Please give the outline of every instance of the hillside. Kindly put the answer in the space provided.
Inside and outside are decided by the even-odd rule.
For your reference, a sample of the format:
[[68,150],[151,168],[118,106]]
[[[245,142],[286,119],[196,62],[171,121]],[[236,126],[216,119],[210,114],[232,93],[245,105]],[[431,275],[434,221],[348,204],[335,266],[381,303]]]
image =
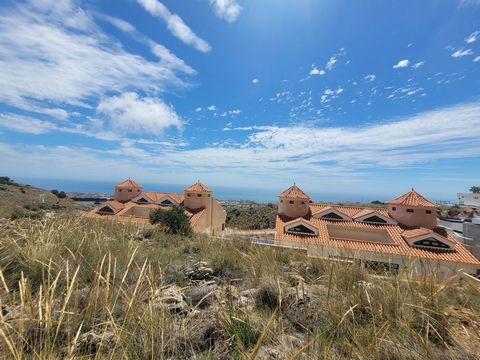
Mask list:
[[307,258],[302,252],[255,245],[248,241],[212,239],[201,235],[185,238],[133,225],[91,220],[76,217],[60,216],[42,220],[22,219],[0,225],[0,297],[1,305],[0,328],[0,351],[10,358],[157,359],[414,359],[476,359],[480,339],[480,289],[466,282],[461,284],[456,277],[440,280],[432,274],[415,278],[408,270],[395,277],[375,275],[351,264]]
[[60,198],[49,190],[42,189],[31,186],[27,184],[20,184],[7,177],[0,177],[0,218],[21,217],[27,216],[30,217],[40,217],[49,212],[68,211],[72,211],[83,208],[69,198]]

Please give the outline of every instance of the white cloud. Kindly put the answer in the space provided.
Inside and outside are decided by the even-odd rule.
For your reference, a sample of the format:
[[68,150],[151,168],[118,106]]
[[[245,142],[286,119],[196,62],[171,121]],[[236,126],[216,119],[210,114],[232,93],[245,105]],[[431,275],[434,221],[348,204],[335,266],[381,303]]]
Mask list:
[[476,31],[472,33],[466,38],[465,37],[465,42],[469,44],[474,43],[480,36],[480,31]]
[[99,104],[97,108],[98,113],[106,115],[110,120],[111,126],[115,129],[124,134],[144,133],[158,135],[162,133],[166,128],[171,127],[181,128],[183,124],[182,119],[178,116],[173,107],[163,102],[161,99],[148,97],[141,98],[136,93],[128,92],[120,95],[103,99]]
[[331,56],[325,67],[327,68],[325,69],[332,70],[335,65],[337,61],[337,58],[334,56]]
[[395,69],[408,67],[410,63],[411,62],[407,59],[399,61],[396,65],[393,65],[394,70]]
[[325,75],[325,71],[322,69],[317,68],[315,65],[312,65],[312,67],[309,73],[310,76],[316,76],[320,75],[321,76]]
[[364,80],[369,81],[370,81],[370,82],[375,80],[376,79],[376,75],[372,74],[368,74],[370,75],[366,75],[364,78]]
[[[86,12],[79,8],[67,6],[68,2],[51,2],[44,0],[37,0],[34,7],[28,4],[24,4],[13,7],[2,7],[0,11],[0,32],[2,36],[0,40],[0,101],[30,111],[45,113],[58,117],[66,117],[65,110],[60,109],[66,104],[91,108],[90,102],[108,92],[120,92],[127,88],[158,92],[173,86],[184,86],[184,82],[177,75],[179,59],[170,54],[170,59],[158,62],[149,61],[138,55],[126,51],[122,45],[101,30]],[[44,101],[48,102],[49,111],[42,105]],[[167,59],[168,55],[164,49],[163,57]]]
[[211,46],[207,42],[196,35],[184,22],[177,14],[171,13],[167,7],[158,0],[137,0],[138,3],[148,12],[153,16],[159,17],[167,23],[167,27],[172,34],[183,42],[194,47],[201,52],[208,52],[211,50]]
[[255,84],[259,83],[259,79],[255,78],[252,80],[253,85],[254,84]]
[[465,50],[461,49],[456,51],[450,55],[455,58],[459,58],[461,57],[473,55],[473,51],[471,49],[467,49]]
[[198,107],[194,110],[197,112],[201,112],[202,111],[202,107]]
[[234,110],[229,110],[228,114],[229,113],[231,115],[236,115],[240,114],[241,110],[239,109],[232,109]]
[[48,121],[44,121],[25,116],[23,116],[16,114],[6,113],[8,114],[0,114],[0,126],[16,132],[34,134],[36,135],[50,132],[55,129],[55,125]]
[[216,109],[216,105],[211,105],[207,107],[207,110],[212,111],[216,111],[217,107]]
[[424,65],[427,62],[425,61],[421,61],[419,62],[418,62],[412,65],[412,67],[413,69],[417,69]]
[[472,61],[476,62],[480,62],[480,56],[478,56]]
[[235,21],[238,17],[242,9],[242,7],[238,4],[237,0],[210,0],[211,6],[213,7],[215,15],[220,18],[225,20],[231,23]]

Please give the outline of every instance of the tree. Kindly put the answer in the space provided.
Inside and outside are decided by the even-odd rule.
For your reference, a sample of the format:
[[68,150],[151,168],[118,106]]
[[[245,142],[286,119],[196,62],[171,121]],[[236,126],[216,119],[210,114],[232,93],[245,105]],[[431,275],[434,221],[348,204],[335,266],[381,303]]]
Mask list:
[[64,191],[60,191],[56,196],[61,199],[66,198],[67,196],[65,192]]
[[480,193],[480,186],[473,186],[470,188],[470,192],[478,194]]
[[174,204],[170,209],[156,209],[150,213],[150,224],[159,224],[163,229],[166,233],[183,235],[184,236],[190,236],[193,232],[190,224],[189,219],[182,208]]

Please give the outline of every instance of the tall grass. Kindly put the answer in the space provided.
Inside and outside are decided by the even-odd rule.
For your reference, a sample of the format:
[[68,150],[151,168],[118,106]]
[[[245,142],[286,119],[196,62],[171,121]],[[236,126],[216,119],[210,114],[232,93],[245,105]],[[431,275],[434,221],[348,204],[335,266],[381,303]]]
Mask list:
[[[380,359],[473,358],[477,355],[480,332],[480,294],[478,289],[459,282],[457,277],[439,280],[432,276],[414,278],[407,272],[394,277],[378,277],[352,265],[307,258],[303,253],[253,245],[244,240],[214,240],[202,235],[186,238],[146,230],[139,226],[67,217],[40,220],[25,219],[0,227],[0,356],[16,359],[96,358],[100,359],[137,358],[141,359],[230,358],[265,358],[267,351],[276,351],[280,358],[324,359],[339,358]],[[182,274],[187,266],[198,260],[207,261],[214,269],[219,287],[214,304],[201,310],[196,308],[185,316],[172,314],[155,304],[155,293],[173,282],[187,291],[192,286]],[[243,307],[237,293],[249,288],[259,288],[253,307]],[[360,284],[359,279],[373,284],[368,286]]]

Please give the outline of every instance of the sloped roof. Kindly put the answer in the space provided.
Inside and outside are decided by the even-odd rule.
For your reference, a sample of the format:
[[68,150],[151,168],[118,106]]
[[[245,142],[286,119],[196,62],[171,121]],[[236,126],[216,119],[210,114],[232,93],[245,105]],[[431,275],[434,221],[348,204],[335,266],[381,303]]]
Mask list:
[[143,192],[136,197],[138,198],[145,196],[147,197],[154,202],[156,202],[167,196],[174,200],[178,204],[182,203],[184,199],[184,195],[182,194],[173,193],[155,192]]
[[[322,218],[315,218],[311,215],[324,209],[331,208],[346,214],[353,218],[359,213],[367,213],[366,209],[378,212],[386,217],[391,218],[386,209],[373,209],[357,207],[315,204],[311,204],[309,214],[303,218],[320,230],[317,236],[304,236],[296,234],[290,234],[285,231],[285,225],[296,220],[280,214],[276,216],[276,232],[275,239],[293,244],[298,244],[298,248],[307,248],[311,246],[323,246],[340,248],[353,251],[366,251],[394,255],[444,261],[455,263],[463,263],[480,266],[480,262],[459,242],[443,228],[438,227],[432,230],[423,228],[406,228],[399,224],[372,224],[355,221],[346,221],[338,222]],[[368,231],[376,231],[381,230],[387,232],[392,241],[391,243],[380,243],[330,237],[327,227],[333,224],[337,227],[364,229]],[[410,246],[404,237],[409,238],[429,233],[437,234],[447,239],[454,244],[455,249],[451,251],[442,251]]]
[[196,183],[185,189],[185,191],[200,192],[211,192],[213,191],[199,181],[196,182]]
[[396,205],[413,206],[436,207],[438,206],[427,199],[417,192],[412,188],[412,190],[388,202],[389,204]]
[[116,187],[137,187],[141,188],[142,186],[129,178],[116,185]]
[[295,184],[290,187],[281,193],[280,192],[279,197],[286,198],[298,199],[302,199],[309,200],[310,196],[303,191],[297,186]]

